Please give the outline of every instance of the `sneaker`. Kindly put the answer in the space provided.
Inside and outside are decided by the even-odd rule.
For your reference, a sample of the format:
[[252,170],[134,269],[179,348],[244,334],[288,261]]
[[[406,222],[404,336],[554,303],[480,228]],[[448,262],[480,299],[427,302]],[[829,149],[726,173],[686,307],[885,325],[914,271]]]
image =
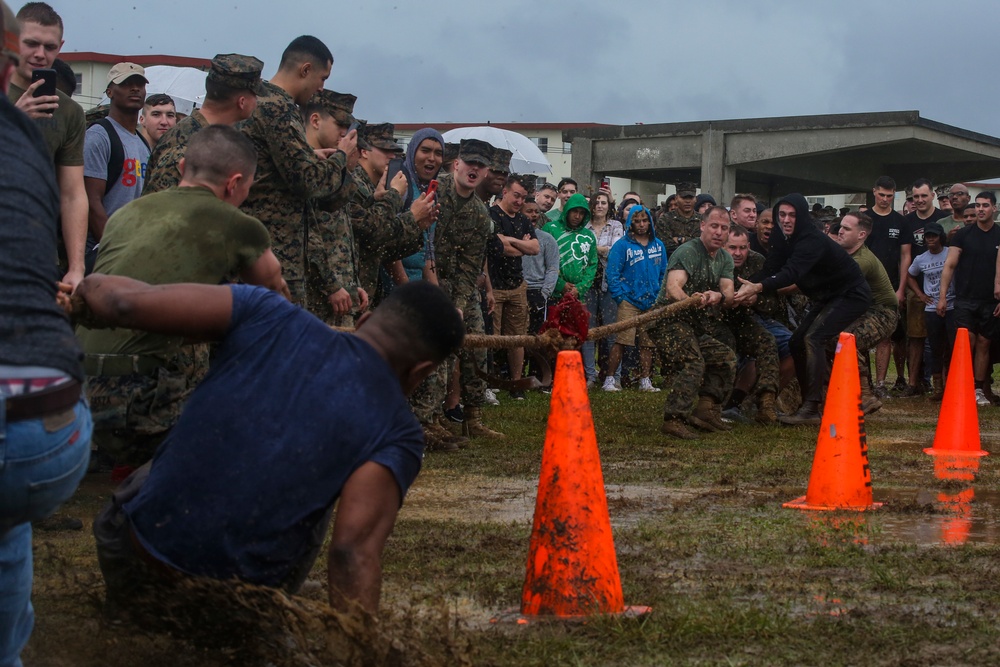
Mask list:
[[904,392],[908,386],[907,380],[902,377],[898,377],[892,389],[898,392]]
[[751,423],[751,420],[744,415],[739,407],[733,407],[722,411],[722,420],[727,423],[737,423],[746,424]]
[[525,391],[519,391],[515,390],[509,392],[510,397],[514,400],[522,401],[525,400]]
[[645,377],[640,379],[639,386],[639,391],[646,392],[660,392],[660,389],[652,385],[651,378]]
[[501,405],[493,389],[487,388],[484,393],[484,397],[485,403],[489,405],[496,406]]
[[590,389],[596,386],[597,382],[597,378],[590,378],[586,380],[586,385],[587,389]]
[[977,406],[987,406],[991,405],[990,400],[986,397],[984,392],[981,388],[977,388],[975,392]]
[[615,383],[613,376],[608,376],[605,380],[602,387],[602,391],[613,392],[621,391],[619,387]]
[[878,383],[873,389],[873,393],[876,398],[881,399],[885,399],[890,397],[889,390],[885,387],[884,383]]
[[922,388],[918,386],[908,385],[906,389],[902,392],[901,396],[907,398],[921,396],[923,393]]
[[444,410],[445,417],[450,421],[456,423],[461,423],[464,421],[463,412],[463,406],[460,404],[453,408]]

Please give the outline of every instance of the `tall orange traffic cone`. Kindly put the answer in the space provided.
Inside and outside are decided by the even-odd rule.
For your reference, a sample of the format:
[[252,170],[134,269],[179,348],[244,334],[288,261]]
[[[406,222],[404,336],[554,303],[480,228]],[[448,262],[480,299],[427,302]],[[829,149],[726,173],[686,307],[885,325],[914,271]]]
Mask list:
[[960,327],[957,332],[937,425],[933,446],[922,450],[928,455],[943,455],[984,456],[989,453],[981,449],[981,444],[971,352],[968,330]]
[[520,612],[526,616],[582,617],[600,613],[613,614],[626,612],[615,551],[597,443],[580,352],[564,351],[559,353],[552,391],[548,426],[542,456],[541,471]]
[[873,503],[870,470],[867,457],[867,446],[863,412],[861,408],[861,394],[855,338],[850,333],[840,333],[812,468],[806,495],[784,504],[783,507],[813,510],[834,510],[838,509],[865,510],[879,507],[882,503]]

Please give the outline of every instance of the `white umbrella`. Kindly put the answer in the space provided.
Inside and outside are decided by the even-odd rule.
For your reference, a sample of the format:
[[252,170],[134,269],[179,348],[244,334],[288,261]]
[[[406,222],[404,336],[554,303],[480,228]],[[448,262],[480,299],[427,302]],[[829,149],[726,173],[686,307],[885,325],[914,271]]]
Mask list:
[[[145,76],[149,82],[146,88],[146,96],[158,93],[165,93],[173,98],[176,111],[189,116],[195,108],[203,105],[205,94],[205,82],[208,72],[188,67],[162,66],[152,66],[145,69]],[[108,98],[104,97],[99,104],[109,104]]]
[[551,173],[552,169],[551,165],[542,152],[530,139],[519,133],[490,126],[457,128],[446,132],[442,135],[447,143],[458,143],[462,139],[476,139],[484,141],[495,147],[510,150],[513,154],[510,166],[511,171],[515,173],[530,174]]

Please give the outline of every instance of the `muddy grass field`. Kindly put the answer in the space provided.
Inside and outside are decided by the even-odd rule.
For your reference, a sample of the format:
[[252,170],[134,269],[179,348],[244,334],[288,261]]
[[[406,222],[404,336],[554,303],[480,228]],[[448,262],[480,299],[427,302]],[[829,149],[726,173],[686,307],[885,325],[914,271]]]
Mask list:
[[[507,441],[479,442],[457,454],[429,454],[386,549],[381,622],[376,626],[354,616],[333,614],[325,605],[325,562],[321,559],[299,597],[290,599],[257,592],[236,592],[245,612],[256,619],[245,633],[214,628],[185,637],[151,622],[131,623],[101,613],[102,586],[89,523],[112,489],[108,476],[89,475],[64,513],[84,520],[84,532],[36,533],[35,631],[23,660],[29,666],[406,665],[1000,665],[1000,475],[1000,408],[980,408],[983,449],[994,451],[967,480],[941,479],[923,449],[932,443],[939,407],[922,399],[894,399],[866,422],[875,499],[885,505],[873,513],[809,513],[780,507],[805,491],[815,446],[817,429],[748,426],[692,442],[666,443],[658,433],[662,400],[657,394],[592,392],[591,397],[626,605],[650,605],[654,610],[642,619],[594,618],[584,623],[515,623],[507,619],[520,602],[549,397],[535,393],[519,403],[501,395],[502,406],[487,410],[487,423],[508,433]],[[155,616],[156,600],[146,606]]]

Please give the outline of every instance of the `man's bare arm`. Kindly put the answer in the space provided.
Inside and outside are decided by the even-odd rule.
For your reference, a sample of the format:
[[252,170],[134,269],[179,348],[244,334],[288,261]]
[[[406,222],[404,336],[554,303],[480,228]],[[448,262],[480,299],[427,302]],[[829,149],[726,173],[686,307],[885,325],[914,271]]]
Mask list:
[[401,492],[391,471],[380,464],[370,461],[361,465],[348,479],[342,490],[333,526],[328,559],[328,592],[330,604],[337,609],[345,610],[355,601],[372,614],[377,614],[381,587],[381,557],[387,539],[393,528],[401,501]]
[[280,263],[269,247],[253,264],[242,271],[240,277],[244,283],[266,287],[281,294],[287,299],[292,300],[286,282],[283,278]]
[[86,193],[88,200],[88,228],[90,232],[97,241],[101,241],[108,217],[103,203],[106,187],[106,180],[89,177],[84,177],[84,184]]
[[944,317],[947,309],[947,293],[952,280],[953,275],[959,261],[962,250],[956,246],[950,246],[948,250],[948,255],[942,270],[939,285],[939,293],[938,302],[936,306],[936,311],[938,315]]
[[60,190],[61,224],[63,238],[68,260],[68,270],[62,281],[75,288],[83,278],[86,241],[88,225],[88,196],[84,185],[83,166],[57,166],[57,177]]
[[686,271],[679,269],[674,269],[667,272],[667,292],[670,298],[675,301],[682,301],[686,299],[688,295],[684,292],[684,288],[688,280],[688,275]]
[[197,340],[217,340],[222,338],[230,326],[232,314],[232,295],[230,287],[223,285],[181,284],[154,286],[125,277],[92,274],[82,281],[74,294],[74,315],[84,315],[100,324],[116,327],[130,328],[157,333],[182,336]]

